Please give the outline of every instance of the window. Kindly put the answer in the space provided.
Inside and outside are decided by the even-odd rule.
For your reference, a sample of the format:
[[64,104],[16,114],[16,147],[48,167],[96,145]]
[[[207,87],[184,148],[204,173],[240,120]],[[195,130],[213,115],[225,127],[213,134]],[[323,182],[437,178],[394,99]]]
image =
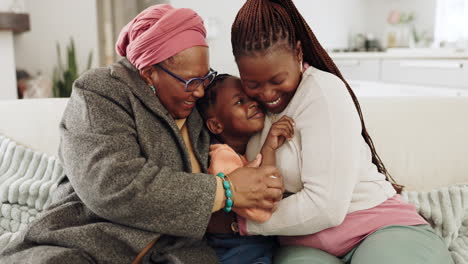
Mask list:
[[466,43],[463,45],[468,45],[468,0],[437,0],[436,15],[435,31],[434,35],[436,44],[443,43]]

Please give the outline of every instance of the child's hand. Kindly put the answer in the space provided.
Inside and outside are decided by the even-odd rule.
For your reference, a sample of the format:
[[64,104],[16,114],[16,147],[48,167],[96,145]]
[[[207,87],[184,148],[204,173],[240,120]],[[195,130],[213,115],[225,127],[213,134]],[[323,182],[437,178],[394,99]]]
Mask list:
[[270,218],[272,214],[272,210],[257,208],[234,208],[233,210],[237,215],[254,222],[263,223],[270,219]]
[[233,208],[233,210],[237,215],[249,220],[260,223],[263,223],[269,220],[272,215],[272,213],[276,211],[278,207],[279,203],[279,201],[275,201],[277,202],[274,202],[274,207],[271,209],[251,208]]
[[290,117],[286,116],[282,116],[279,120],[272,124],[268,135],[262,148],[267,148],[270,150],[274,151],[278,149],[284,143],[286,139],[292,139],[294,133],[294,129],[295,123]]

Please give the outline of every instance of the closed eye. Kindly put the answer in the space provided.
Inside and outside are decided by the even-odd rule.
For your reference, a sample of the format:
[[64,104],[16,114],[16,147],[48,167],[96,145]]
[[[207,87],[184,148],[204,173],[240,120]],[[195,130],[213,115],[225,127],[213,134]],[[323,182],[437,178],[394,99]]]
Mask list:
[[245,87],[252,90],[258,88],[259,86],[259,84],[258,83],[250,82],[245,82],[243,83]]
[[274,79],[270,82],[274,85],[278,85],[282,84],[285,80],[285,78],[277,78],[275,79]]
[[270,82],[274,85],[279,85],[283,83],[287,78],[289,74],[288,72],[282,72],[276,75],[272,78],[269,80],[271,80]]

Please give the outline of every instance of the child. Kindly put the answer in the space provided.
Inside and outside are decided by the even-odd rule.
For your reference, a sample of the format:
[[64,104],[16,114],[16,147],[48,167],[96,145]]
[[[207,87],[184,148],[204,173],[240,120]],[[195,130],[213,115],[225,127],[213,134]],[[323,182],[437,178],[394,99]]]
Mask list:
[[[244,156],[248,140],[254,134],[262,130],[264,125],[264,113],[257,103],[245,95],[241,87],[240,80],[233,76],[223,74],[216,77],[207,89],[204,98],[199,100],[197,106],[205,121],[206,126],[214,136],[217,143],[210,146],[210,166],[207,172],[214,174],[221,172],[227,174],[241,166],[247,166],[248,162]],[[252,236],[239,236],[236,232],[236,217],[234,213],[226,213],[222,211],[213,214],[207,232],[208,243],[214,248],[223,264],[232,263],[271,263],[272,253],[275,242],[274,237]],[[267,165],[275,165],[275,151],[288,139],[292,138],[294,131],[292,119],[284,117],[273,124],[267,139],[261,150],[262,164]],[[235,213],[255,221],[260,222],[267,221],[271,214],[269,210],[255,209],[234,209]]]
[[[261,149],[269,133],[269,129],[279,116],[286,115],[294,119],[296,124],[294,136],[277,151],[277,166],[283,176],[285,189],[293,194],[279,202],[278,207],[267,222],[259,223],[251,221],[239,222],[241,234],[290,236],[280,238],[282,245],[274,263],[288,263],[300,260],[304,263],[451,263],[450,255],[442,240],[436,235],[428,224],[417,212],[414,206],[402,200],[395,190],[401,191],[401,186],[392,187],[392,181],[377,153],[365,126],[358,100],[336,66],[317,40],[304,19],[297,10],[292,0],[247,0],[237,15],[231,30],[231,39],[234,56],[239,70],[244,92],[259,102],[267,111],[264,129],[250,139],[246,152],[248,157],[254,157]],[[304,67],[304,63],[308,63],[310,67]]]

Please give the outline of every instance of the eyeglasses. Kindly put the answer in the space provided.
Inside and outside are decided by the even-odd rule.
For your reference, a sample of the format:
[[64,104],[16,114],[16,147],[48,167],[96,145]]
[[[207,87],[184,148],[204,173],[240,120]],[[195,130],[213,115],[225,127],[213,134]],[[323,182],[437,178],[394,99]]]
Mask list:
[[206,76],[201,78],[192,78],[188,80],[188,81],[180,77],[159,64],[154,65],[158,67],[176,79],[185,84],[185,91],[188,92],[192,92],[196,90],[200,85],[202,85],[205,90],[209,84],[213,81],[217,74],[217,71],[216,71],[211,68]]

